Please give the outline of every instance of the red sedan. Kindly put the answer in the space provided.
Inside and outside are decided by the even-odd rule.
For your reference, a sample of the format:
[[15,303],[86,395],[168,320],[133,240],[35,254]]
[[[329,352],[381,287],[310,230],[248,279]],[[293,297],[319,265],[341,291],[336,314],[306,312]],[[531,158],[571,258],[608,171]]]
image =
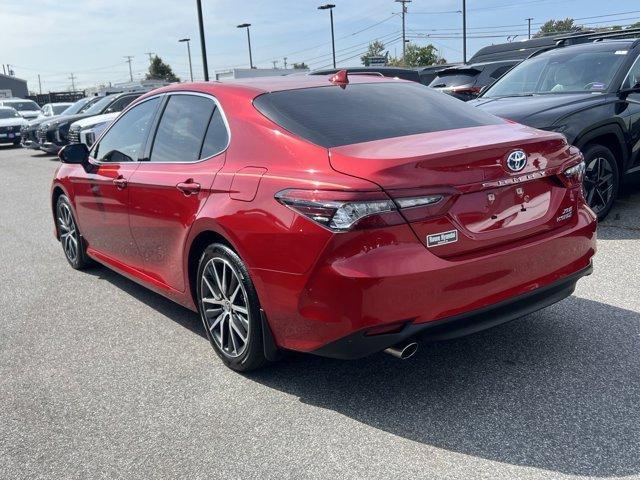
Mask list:
[[199,313],[214,350],[230,368],[247,371],[277,358],[283,348],[338,358],[357,358],[382,350],[404,358],[415,351],[417,339],[451,338],[494,326],[550,305],[571,294],[579,278],[590,273],[595,247],[596,218],[582,197],[583,157],[561,134],[537,130],[500,119],[412,81],[339,73],[333,77],[299,76],[257,79],[235,83],[199,83],[174,85],[147,93],[122,113],[89,150],[83,144],[69,145],[59,154],[62,162],[54,179],[51,198],[56,235],[72,268],[81,269],[94,260]]

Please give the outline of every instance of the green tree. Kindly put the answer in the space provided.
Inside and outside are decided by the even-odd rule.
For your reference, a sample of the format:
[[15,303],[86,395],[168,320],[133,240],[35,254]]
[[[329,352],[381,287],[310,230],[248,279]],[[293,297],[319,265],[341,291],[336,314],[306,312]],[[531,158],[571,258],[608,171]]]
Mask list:
[[630,29],[636,28],[640,28],[640,22],[637,22],[633,24],[628,27]]
[[576,25],[573,18],[567,18],[563,20],[550,20],[546,22],[541,26],[539,30],[533,37],[541,37],[553,34],[566,33],[574,32],[582,30],[582,26]]
[[296,69],[307,69],[309,68],[307,64],[303,62],[299,62],[301,63],[293,63],[293,68]]
[[447,63],[446,59],[439,56],[437,52],[437,48],[431,44],[424,46],[419,46],[413,43],[407,43],[406,47],[404,60],[401,58],[391,58],[388,65],[403,67],[416,67]]
[[361,58],[362,64],[369,67],[370,61],[370,57],[381,56],[385,56],[385,47],[384,43],[378,40],[375,40],[369,44],[368,48],[365,54]]
[[164,80],[170,82],[179,82],[180,80],[174,73],[169,65],[163,62],[161,58],[156,55],[152,60],[149,67],[149,71],[146,76],[146,80]]

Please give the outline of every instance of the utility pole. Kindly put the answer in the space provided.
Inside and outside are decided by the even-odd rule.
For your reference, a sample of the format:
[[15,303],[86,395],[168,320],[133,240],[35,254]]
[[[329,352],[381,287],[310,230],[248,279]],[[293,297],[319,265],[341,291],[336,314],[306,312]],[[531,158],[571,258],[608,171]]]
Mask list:
[[199,31],[203,61],[204,79],[205,81],[209,81],[209,77],[207,59],[203,21],[202,11],[201,0],[197,0],[197,9],[198,15]]
[[247,23],[242,23],[244,24],[237,25],[237,28],[246,28],[247,34],[248,48],[249,52],[250,68],[253,69],[254,67],[252,61],[252,53],[250,35],[250,28],[251,24]]
[[330,14],[331,32],[332,47],[333,63],[333,67],[336,68],[336,60],[335,47],[334,26],[333,15],[332,11],[335,6],[334,4],[326,4],[318,7],[316,7],[320,10],[329,10]]
[[286,71],[287,67],[287,57],[285,57],[283,58],[284,64],[284,68]]
[[179,42],[187,44],[188,54],[189,63],[190,75],[191,82],[193,82],[193,78],[192,63],[190,49],[190,38],[184,38],[179,40]]
[[405,17],[407,12],[407,8],[406,4],[411,2],[413,0],[394,0],[398,3],[401,3],[402,7],[402,56],[403,62],[405,61],[406,47],[406,38]]
[[466,0],[462,0],[463,8],[462,7],[463,23],[463,63],[467,63],[467,39],[466,18]]
[[132,68],[131,66],[132,58],[135,58],[132,56],[124,56],[123,58],[127,59],[128,65],[129,65],[130,81],[133,82]]
[[72,84],[72,91],[75,92],[75,81],[76,77],[72,72],[71,74],[68,78],[71,80]]
[[145,54],[149,56],[149,62],[152,63],[153,58],[152,58],[155,53],[156,52],[146,52]]
[[532,22],[533,18],[526,18],[526,19],[528,22],[528,39],[531,39],[531,20]]
[[40,74],[38,74],[39,90],[39,94],[42,94],[42,87]]

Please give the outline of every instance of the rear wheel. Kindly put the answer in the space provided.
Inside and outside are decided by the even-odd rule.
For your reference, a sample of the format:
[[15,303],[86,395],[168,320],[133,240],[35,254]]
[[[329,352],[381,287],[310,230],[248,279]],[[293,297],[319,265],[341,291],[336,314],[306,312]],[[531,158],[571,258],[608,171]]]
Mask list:
[[219,244],[212,244],[203,252],[199,264],[197,279],[197,292],[199,312],[209,340],[216,353],[229,368],[238,371],[247,371],[257,369],[267,362],[264,354],[260,308],[258,297],[246,267],[238,255],[225,245]]
[[79,270],[83,269],[90,265],[90,260],[86,254],[86,247],[83,239],[78,230],[69,199],[66,195],[60,195],[57,201],[56,208],[56,220],[58,228],[58,234],[66,259],[73,268]]
[[598,218],[598,220],[603,220],[609,213],[617,197],[619,186],[619,171],[617,163],[613,154],[609,149],[601,145],[594,145],[587,147],[584,153],[586,168],[584,183],[585,199]]

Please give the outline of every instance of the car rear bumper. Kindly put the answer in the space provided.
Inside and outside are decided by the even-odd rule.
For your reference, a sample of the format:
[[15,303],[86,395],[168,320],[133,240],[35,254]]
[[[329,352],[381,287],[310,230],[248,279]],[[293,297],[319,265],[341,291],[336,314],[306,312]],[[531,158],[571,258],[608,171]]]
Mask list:
[[366,331],[359,331],[339,339],[311,352],[321,356],[342,359],[357,359],[382,350],[407,340],[426,341],[447,340],[479,332],[508,322],[532,313],[562,300],[572,294],[579,279],[592,273],[593,268],[590,264],[588,267],[553,283],[510,299],[476,310],[435,321],[418,324],[406,323],[398,332],[368,336]]
[[[588,207],[580,206],[570,224],[553,231],[490,250],[452,259],[442,259],[433,254],[419,242],[408,225],[337,235],[326,247],[311,270],[303,275],[252,269],[252,275],[276,341],[280,347],[342,358],[355,358],[387,347],[424,329],[459,319],[464,323],[471,322],[485,309],[506,309],[509,305],[515,313],[501,315],[498,324],[558,301],[571,293],[576,280],[588,272],[596,246],[596,218]],[[519,298],[556,284],[559,288],[551,287],[550,301],[526,302]],[[390,327],[394,334],[370,335],[382,327]],[[366,337],[366,346],[352,347],[353,339]]]

